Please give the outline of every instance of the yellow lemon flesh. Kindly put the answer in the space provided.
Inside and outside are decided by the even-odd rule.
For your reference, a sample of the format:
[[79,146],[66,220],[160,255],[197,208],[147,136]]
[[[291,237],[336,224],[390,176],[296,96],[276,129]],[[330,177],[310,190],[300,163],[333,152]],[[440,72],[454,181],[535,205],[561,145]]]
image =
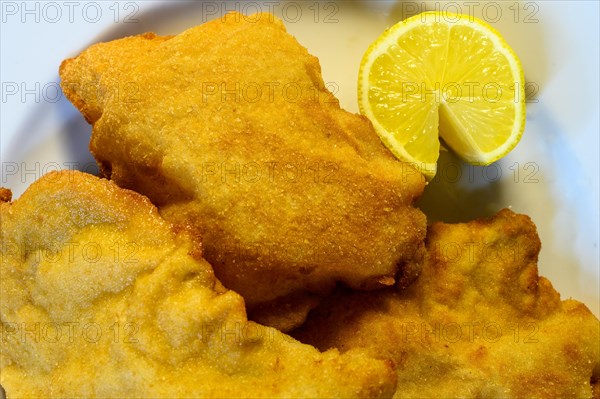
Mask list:
[[362,60],[359,73],[358,91],[360,112],[369,118],[386,146],[399,158],[412,163],[430,180],[434,177],[440,149],[439,137],[464,160],[474,164],[487,165],[504,156],[514,148],[521,138],[525,124],[525,101],[524,74],[518,58],[499,33],[486,23],[472,16],[440,12],[425,12],[400,22],[384,32],[368,49]]

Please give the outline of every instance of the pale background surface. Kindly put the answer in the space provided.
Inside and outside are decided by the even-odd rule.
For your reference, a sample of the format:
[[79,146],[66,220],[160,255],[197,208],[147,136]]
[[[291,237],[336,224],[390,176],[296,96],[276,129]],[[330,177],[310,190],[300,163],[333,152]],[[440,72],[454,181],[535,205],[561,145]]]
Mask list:
[[342,2],[284,1],[247,3],[230,1],[168,2],[142,1],[52,2],[53,7],[41,2],[2,1],[1,48],[1,76],[2,88],[0,142],[2,171],[0,185],[11,188],[16,197],[40,175],[50,170],[75,168],[95,172],[95,164],[87,148],[91,129],[79,114],[58,91],[58,66],[63,59],[74,55],[92,43],[149,31],[170,35],[216,17],[228,9],[248,12],[272,10],[309,51],[320,58],[325,78],[346,109],[356,112],[356,78],[360,59],[367,46],[388,26],[425,8],[473,14],[489,22],[500,31],[522,60],[531,95],[527,113],[527,127],[522,141],[508,157],[487,168],[466,166],[449,153],[442,155],[437,179],[428,187],[420,204],[431,220],[462,221],[491,214],[504,207],[530,215],[538,227],[543,245],[540,261],[540,273],[549,278],[565,298],[573,297],[586,303],[596,315],[600,315],[599,292],[599,89],[599,7],[597,1],[514,1],[480,2],[364,1]]

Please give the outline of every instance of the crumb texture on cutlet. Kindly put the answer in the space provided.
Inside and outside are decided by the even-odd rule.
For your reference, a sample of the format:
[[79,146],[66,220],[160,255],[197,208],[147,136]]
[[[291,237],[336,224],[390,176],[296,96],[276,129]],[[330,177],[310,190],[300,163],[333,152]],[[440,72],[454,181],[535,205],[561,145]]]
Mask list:
[[[301,323],[318,298],[326,295],[340,282],[355,289],[372,290],[394,285],[405,288],[418,274],[426,227],[425,215],[412,205],[423,191],[425,178],[410,165],[399,161],[384,147],[367,118],[342,110],[333,94],[325,87],[318,59],[286,32],[283,22],[270,14],[244,15],[232,13],[169,38],[141,35],[93,45],[74,58],[64,62],[60,71],[64,93],[94,127],[90,147],[104,174],[119,185],[147,195],[159,208],[162,216],[174,223],[191,223],[203,233],[204,254],[225,286],[241,294],[256,319],[287,330]],[[287,312],[274,310],[282,303]]]
[[120,188],[112,182],[79,172],[65,171],[46,174],[9,206],[0,202],[1,235],[0,294],[0,317],[2,337],[0,341],[0,381],[9,398],[129,398],[316,397],[390,397],[395,388],[395,376],[389,362],[377,360],[361,351],[341,355],[335,350],[322,353],[274,329],[247,321],[243,297],[223,287],[216,278],[210,265],[202,258],[199,236],[184,225],[175,226],[161,218],[148,199],[134,192]]
[[12,198],[12,194],[11,190],[3,187],[0,187],[0,202],[11,202]]
[[366,293],[339,291],[310,314],[307,323],[292,335],[321,349],[338,348],[342,351],[359,348],[367,349],[375,356],[394,359],[399,383],[394,398],[530,398],[534,399],[563,398],[595,398],[598,394],[597,378],[600,371],[600,322],[584,304],[573,300],[561,301],[559,295],[548,280],[538,275],[537,264],[540,242],[535,227],[530,218],[505,209],[492,217],[459,224],[435,223],[429,228],[425,260],[421,273],[416,282],[403,292],[388,290]]

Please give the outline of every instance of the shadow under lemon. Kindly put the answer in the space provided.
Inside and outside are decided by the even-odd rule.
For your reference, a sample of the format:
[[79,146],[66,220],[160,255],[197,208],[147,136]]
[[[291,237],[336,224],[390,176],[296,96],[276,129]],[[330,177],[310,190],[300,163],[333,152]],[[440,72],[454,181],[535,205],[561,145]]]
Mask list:
[[499,209],[504,208],[502,190],[503,181],[506,177],[507,167],[503,165],[502,160],[487,166],[470,165],[456,156],[452,151],[442,149],[439,157],[436,176],[426,186],[422,197],[418,200],[417,205],[427,216],[429,224],[438,221],[450,223],[466,222],[477,218],[493,216]]

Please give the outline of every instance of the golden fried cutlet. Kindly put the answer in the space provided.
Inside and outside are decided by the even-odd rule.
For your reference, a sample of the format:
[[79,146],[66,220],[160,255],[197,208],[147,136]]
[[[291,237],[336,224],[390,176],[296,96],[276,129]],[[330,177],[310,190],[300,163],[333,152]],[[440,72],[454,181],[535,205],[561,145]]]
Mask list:
[[336,347],[343,351],[358,348],[366,348],[375,356],[394,359],[397,365],[398,385],[394,398],[592,398],[590,383],[596,386],[600,372],[600,322],[584,305],[574,300],[562,301],[548,280],[538,276],[537,261],[540,245],[535,227],[528,217],[504,210],[490,219],[455,225],[438,223],[431,226],[426,243],[427,250],[422,272],[416,282],[404,292],[385,290],[373,293],[338,293],[311,313],[306,324],[293,335],[322,349]]
[[[139,194],[119,188],[111,182],[78,172],[49,173],[34,184],[15,202],[0,202],[2,253],[0,288],[0,381],[9,398],[59,398],[70,397],[105,398],[320,397],[389,397],[395,388],[395,376],[389,362],[372,359],[361,352],[341,355],[335,350],[321,353],[311,346],[300,343],[272,328],[247,321],[243,299],[237,294],[224,288],[215,277],[212,268],[202,257],[198,236],[189,227],[172,225],[162,219],[153,205]],[[10,197],[6,191],[0,191],[3,201]]]
[[394,285],[406,286],[419,272],[413,255],[423,243],[426,227],[425,216],[411,205],[424,189],[424,179],[410,165],[397,161],[381,143],[367,119],[340,109],[337,99],[325,88],[318,61],[286,31],[282,22],[270,14],[244,15],[233,13],[169,38],[146,34],[94,45],[75,58],[64,61],[59,69],[65,94],[94,127],[90,148],[105,175],[121,186],[147,195],[159,208],[161,215],[169,221],[190,223],[202,232],[205,256],[224,285],[244,296],[252,316],[285,330],[302,322],[307,311],[339,281],[356,289],[376,289]]

